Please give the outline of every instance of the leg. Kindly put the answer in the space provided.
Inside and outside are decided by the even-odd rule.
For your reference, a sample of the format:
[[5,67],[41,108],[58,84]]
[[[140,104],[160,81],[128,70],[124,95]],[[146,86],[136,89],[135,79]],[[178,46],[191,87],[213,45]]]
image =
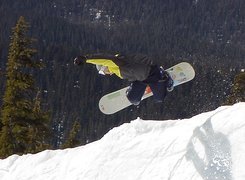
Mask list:
[[163,102],[165,97],[167,94],[167,82],[165,81],[162,81],[158,82],[149,84],[150,87],[153,93],[153,95],[154,99],[158,102]]
[[138,105],[140,103],[142,96],[143,96],[147,85],[144,83],[139,81],[136,81],[132,82],[128,90],[127,91],[127,97],[130,102],[135,105]]

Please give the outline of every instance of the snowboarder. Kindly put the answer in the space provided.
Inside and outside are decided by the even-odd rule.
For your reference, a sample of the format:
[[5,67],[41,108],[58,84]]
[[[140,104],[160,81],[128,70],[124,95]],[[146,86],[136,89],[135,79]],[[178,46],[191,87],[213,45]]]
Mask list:
[[141,55],[122,55],[118,54],[116,55],[94,54],[90,54],[92,55],[78,56],[74,59],[74,65],[82,65],[86,63],[95,64],[99,74],[106,75],[110,75],[114,74],[118,76],[118,77],[122,79],[126,79],[131,82],[130,86],[126,93],[128,100],[134,105],[139,105],[139,104],[147,86],[149,85],[153,93],[154,99],[158,102],[163,102],[164,99],[168,91],[173,91],[173,81],[168,74],[161,66],[154,64],[151,58],[147,56]]

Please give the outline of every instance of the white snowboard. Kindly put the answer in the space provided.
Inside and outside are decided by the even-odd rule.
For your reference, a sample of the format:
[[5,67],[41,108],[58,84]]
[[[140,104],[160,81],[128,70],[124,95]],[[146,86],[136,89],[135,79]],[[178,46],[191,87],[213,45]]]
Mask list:
[[[129,88],[127,87],[121,89],[111,93],[105,95],[100,99],[99,103],[99,107],[102,113],[107,114],[113,114],[131,105],[126,96],[126,90]],[[195,77],[195,72],[193,68],[189,63],[186,62],[182,62],[166,70],[170,75],[174,81],[174,86],[178,86],[179,85],[187,82],[191,80]],[[142,100],[147,98],[153,95],[151,91],[150,87],[147,87],[145,93],[142,98]]]

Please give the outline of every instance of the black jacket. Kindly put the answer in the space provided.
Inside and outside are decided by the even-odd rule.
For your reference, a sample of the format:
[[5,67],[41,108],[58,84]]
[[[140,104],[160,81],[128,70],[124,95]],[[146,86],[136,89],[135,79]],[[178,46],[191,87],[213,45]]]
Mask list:
[[114,73],[118,76],[123,79],[126,79],[130,81],[137,81],[135,80],[141,81],[146,80],[149,75],[151,68],[151,66],[154,66],[153,60],[149,57],[144,55],[136,54],[138,55],[111,55],[99,54],[96,54],[92,55],[86,55],[87,60],[85,61],[88,63],[109,66],[110,69],[110,65],[113,72],[114,71],[119,71],[119,73]]

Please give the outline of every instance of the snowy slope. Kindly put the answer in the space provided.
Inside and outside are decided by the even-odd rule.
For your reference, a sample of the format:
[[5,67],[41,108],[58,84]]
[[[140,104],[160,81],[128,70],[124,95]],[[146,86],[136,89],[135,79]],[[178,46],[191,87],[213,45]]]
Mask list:
[[244,169],[245,165],[245,103],[239,103],[235,105],[219,108],[214,111],[201,114],[190,119],[161,121],[148,121],[138,119],[113,129],[100,140],[87,145],[72,149],[50,151],[46,151],[33,155],[30,154],[21,156],[14,155],[4,160],[0,160],[0,180],[61,180],[65,179],[70,180],[158,180],[187,180],[191,179],[196,180],[208,179],[245,180],[245,173]]

